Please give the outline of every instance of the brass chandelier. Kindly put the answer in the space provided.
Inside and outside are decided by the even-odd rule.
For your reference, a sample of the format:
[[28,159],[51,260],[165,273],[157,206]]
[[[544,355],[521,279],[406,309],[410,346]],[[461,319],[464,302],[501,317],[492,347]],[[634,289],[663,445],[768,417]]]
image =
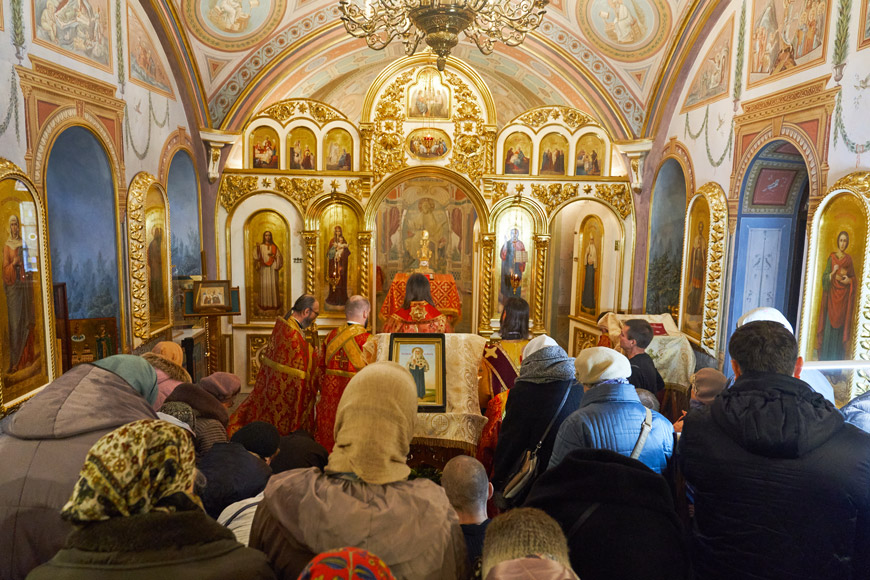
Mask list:
[[437,69],[443,71],[450,52],[459,43],[459,34],[463,32],[474,42],[482,53],[488,55],[492,53],[496,40],[508,46],[517,46],[523,42],[526,34],[540,26],[549,0],[340,0],[340,8],[346,29],[352,36],[365,39],[370,49],[381,50],[397,37],[403,42],[407,56],[413,54],[422,40],[437,54]]

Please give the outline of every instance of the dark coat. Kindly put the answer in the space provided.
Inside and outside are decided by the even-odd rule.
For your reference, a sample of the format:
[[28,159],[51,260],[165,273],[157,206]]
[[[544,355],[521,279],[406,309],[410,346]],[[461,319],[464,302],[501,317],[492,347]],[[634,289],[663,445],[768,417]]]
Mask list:
[[680,467],[694,496],[693,560],[698,579],[752,578],[806,580],[840,578],[870,578],[870,435],[846,423],[833,405],[798,379],[773,373],[748,372],[739,377],[732,388],[718,396],[710,406],[687,414],[678,449]]
[[[689,557],[682,529],[674,507],[670,489],[665,479],[639,461],[605,449],[578,449],[569,453],[558,465],[542,474],[534,484],[523,506],[542,509],[559,522],[567,537],[572,567],[582,580],[605,580],[639,578],[646,580],[677,580],[689,578]],[[572,529],[585,512],[595,503],[599,504],[572,534]]]
[[583,395],[582,385],[573,380],[567,380],[541,384],[525,382],[518,379],[507,398],[504,418],[500,432],[494,457],[492,484],[497,491],[501,491],[509,479],[516,465],[526,450],[533,449],[540,439],[558,407],[567,387],[571,389],[567,399],[544,442],[538,455],[540,470],[546,469],[560,425],[572,413],[576,411]]
[[215,519],[219,517],[224,508],[235,502],[255,496],[264,490],[273,472],[266,462],[255,456],[238,443],[216,443],[197,465],[206,478],[206,484],[200,495],[206,512]]
[[33,567],[49,560],[62,546],[72,527],[60,518],[60,510],[70,497],[88,451],[102,436],[124,424],[143,419],[156,419],[156,415],[150,404],[124,380],[114,373],[90,364],[81,364],[64,374],[23,405],[21,409],[3,421],[0,436],[0,575],[3,580],[23,579]]
[[656,395],[666,387],[663,379],[657,369],[653,360],[650,355],[644,352],[636,355],[629,360],[632,373],[628,380],[634,387],[647,390]]
[[129,517],[120,517],[87,525],[71,534],[65,546],[51,561],[35,569],[27,576],[27,580],[166,580],[187,578],[201,580],[275,579],[264,555],[237,542],[231,532],[198,510],[172,513],[155,512]]
[[228,438],[226,430],[229,418],[228,411],[219,400],[200,386],[188,383],[184,383],[177,386],[165,400],[165,402],[184,402],[192,407],[196,415],[196,422],[194,428],[196,437],[195,444],[197,459],[200,460],[211,448],[214,444],[227,442]]

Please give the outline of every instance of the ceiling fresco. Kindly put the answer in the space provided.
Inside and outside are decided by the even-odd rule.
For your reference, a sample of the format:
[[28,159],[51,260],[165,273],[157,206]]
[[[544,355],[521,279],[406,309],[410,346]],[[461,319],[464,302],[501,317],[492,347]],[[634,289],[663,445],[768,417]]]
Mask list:
[[[304,96],[321,100],[346,112],[352,118],[358,117],[359,101],[378,71],[403,54],[400,42],[378,53],[367,48],[363,41],[348,36],[339,18],[338,3],[333,0],[152,0],[159,21],[180,58],[202,125],[237,131],[254,112],[283,98]],[[490,85],[505,123],[514,113],[543,104],[563,104],[577,107],[597,116],[616,138],[633,138],[649,132],[650,121],[643,113],[663,99],[670,87],[661,82],[670,70],[684,61],[717,3],[713,0],[551,0],[544,22],[520,47],[510,48],[498,44],[494,55],[483,57],[471,43],[462,41],[453,54],[471,64]]]

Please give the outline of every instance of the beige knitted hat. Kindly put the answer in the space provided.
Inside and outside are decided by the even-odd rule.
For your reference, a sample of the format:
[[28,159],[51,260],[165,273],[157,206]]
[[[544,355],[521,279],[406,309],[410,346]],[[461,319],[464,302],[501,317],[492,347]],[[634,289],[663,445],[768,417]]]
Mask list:
[[596,384],[603,381],[630,377],[632,372],[630,362],[625,356],[613,349],[605,347],[591,347],[581,351],[575,361],[576,380],[584,384]]
[[487,528],[482,557],[482,576],[486,578],[491,569],[500,563],[530,556],[535,556],[558,562],[571,569],[567,541],[559,524],[550,516],[542,510],[534,508],[517,508],[495,517]]
[[353,473],[367,483],[384,484],[406,479],[410,472],[406,460],[413,435],[417,408],[417,397],[415,385],[410,372],[398,363],[385,361],[367,365],[351,379],[338,404],[334,431],[335,445],[326,467],[327,471],[337,473]]

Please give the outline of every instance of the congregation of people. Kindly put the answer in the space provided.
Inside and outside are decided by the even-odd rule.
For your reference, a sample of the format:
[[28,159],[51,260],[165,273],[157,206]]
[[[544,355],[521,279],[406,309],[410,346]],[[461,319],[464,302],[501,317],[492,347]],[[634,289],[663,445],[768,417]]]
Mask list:
[[[194,383],[183,367],[181,347],[164,341],[142,356],[118,355],[72,367],[0,423],[0,579],[351,579],[463,580],[468,579],[794,579],[870,578],[870,393],[839,410],[828,382],[817,372],[807,382],[792,327],[779,312],[765,307],[746,314],[728,341],[732,380],[714,368],[698,369],[682,408],[665,409],[667,386],[648,351],[653,328],[641,318],[624,322],[616,350],[608,338],[572,357],[549,335],[530,335],[528,302],[516,296],[505,300],[497,339],[486,343],[479,372],[479,401],[486,420],[474,457],[457,448],[435,476],[422,476],[409,465],[418,411],[418,388],[407,366],[378,358],[377,338],[368,331],[372,305],[362,296],[348,297],[344,322],[316,345],[305,335],[320,313],[317,298],[303,294],[273,328],[252,392],[237,405],[242,381],[232,373],[216,372]],[[450,332],[450,324],[434,303],[426,276],[409,276],[404,304],[386,323],[385,332]]]

